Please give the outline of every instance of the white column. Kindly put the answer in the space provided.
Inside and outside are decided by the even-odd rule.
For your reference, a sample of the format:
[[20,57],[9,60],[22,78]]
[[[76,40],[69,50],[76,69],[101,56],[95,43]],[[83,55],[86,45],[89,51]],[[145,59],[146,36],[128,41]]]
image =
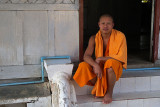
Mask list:
[[48,61],[44,61],[44,63],[46,70],[48,74],[48,77],[50,82],[52,94],[52,107],[75,107],[77,106],[76,103],[77,102],[75,90],[73,85],[70,79],[72,74],[73,64],[56,64],[52,65],[48,63],[46,62]]

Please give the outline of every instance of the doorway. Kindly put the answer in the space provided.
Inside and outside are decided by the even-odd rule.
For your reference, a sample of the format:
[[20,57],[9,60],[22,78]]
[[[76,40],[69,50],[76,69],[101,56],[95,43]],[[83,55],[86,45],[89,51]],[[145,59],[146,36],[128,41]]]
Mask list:
[[136,65],[143,64],[152,64],[150,56],[152,49],[150,41],[151,39],[151,24],[152,4],[152,0],[119,0],[121,1],[113,0],[93,0],[84,0],[84,6],[83,11],[84,19],[83,17],[84,22],[83,29],[84,34],[83,39],[83,48],[84,52],[86,48],[87,47],[90,36],[95,35],[99,28],[98,27],[98,20],[101,15],[107,13],[112,15],[113,16],[115,25],[114,28],[115,29],[122,31],[125,35],[127,40],[128,54],[128,65],[133,65],[138,64]]

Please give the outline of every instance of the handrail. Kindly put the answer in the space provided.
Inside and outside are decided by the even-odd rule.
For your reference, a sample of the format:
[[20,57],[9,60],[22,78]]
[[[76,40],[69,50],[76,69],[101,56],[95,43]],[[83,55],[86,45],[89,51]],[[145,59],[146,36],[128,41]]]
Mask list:
[[32,81],[24,82],[20,82],[10,83],[0,84],[0,88],[1,86],[5,86],[18,85],[30,84],[37,83],[43,83],[44,81],[44,60],[47,59],[56,59],[65,58],[70,59],[70,56],[44,56],[42,57],[41,58],[41,80],[37,81]]

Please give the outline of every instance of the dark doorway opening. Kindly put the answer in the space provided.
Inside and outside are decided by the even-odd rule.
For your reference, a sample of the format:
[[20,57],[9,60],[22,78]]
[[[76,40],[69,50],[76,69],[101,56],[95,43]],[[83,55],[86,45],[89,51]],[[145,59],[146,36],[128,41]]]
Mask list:
[[114,28],[121,31],[125,34],[127,40],[128,54],[128,65],[137,64],[149,64],[151,63],[150,54],[151,48],[150,44],[151,36],[151,23],[152,5],[152,1],[150,0],[93,0],[84,0],[84,27],[83,48],[85,52],[85,50],[88,44],[88,41],[91,35],[95,35],[99,28],[98,27],[98,19],[102,14],[107,13],[112,15],[114,19],[115,24]]

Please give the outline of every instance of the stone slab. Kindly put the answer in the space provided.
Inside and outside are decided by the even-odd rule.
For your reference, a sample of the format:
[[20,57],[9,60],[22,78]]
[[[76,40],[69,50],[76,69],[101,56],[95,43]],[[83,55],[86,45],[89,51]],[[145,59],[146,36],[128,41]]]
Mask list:
[[29,102],[33,102],[37,101],[40,97],[44,97],[49,96],[51,95],[50,90],[49,83],[47,82],[44,83],[36,84],[21,85],[11,86],[0,87],[0,105],[5,104],[21,103]]
[[33,103],[27,103],[27,107],[52,107],[51,100],[51,96],[46,96],[48,97],[41,97],[38,99],[39,100]]

